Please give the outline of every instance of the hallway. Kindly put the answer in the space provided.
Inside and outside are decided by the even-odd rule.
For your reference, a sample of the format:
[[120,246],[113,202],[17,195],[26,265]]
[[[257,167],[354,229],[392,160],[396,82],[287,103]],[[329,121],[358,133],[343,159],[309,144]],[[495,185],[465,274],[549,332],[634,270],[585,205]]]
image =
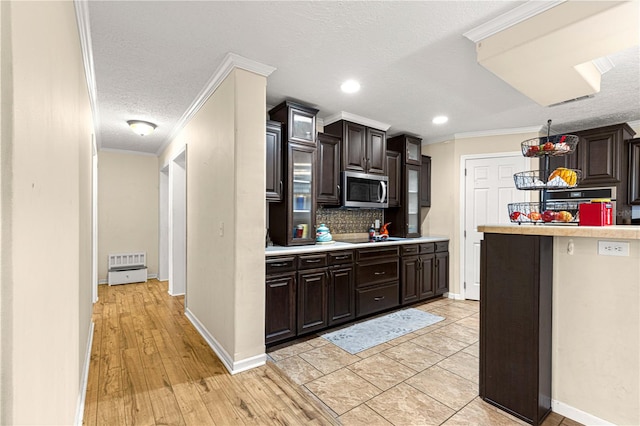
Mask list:
[[162,424],[166,425],[299,424],[335,424],[335,420],[319,410],[298,387],[280,374],[271,364],[231,376],[214,353],[183,314],[184,297],[171,297],[167,292],[167,283],[151,280],[146,283],[113,286],[99,285],[99,300],[94,306],[93,320],[95,324],[83,423],[87,425],[105,425]]

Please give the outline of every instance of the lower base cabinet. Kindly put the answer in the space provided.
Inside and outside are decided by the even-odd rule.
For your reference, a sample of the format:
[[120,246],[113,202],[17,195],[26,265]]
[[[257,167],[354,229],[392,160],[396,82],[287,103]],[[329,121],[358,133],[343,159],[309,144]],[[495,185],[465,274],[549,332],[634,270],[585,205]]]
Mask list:
[[327,289],[328,275],[325,267],[320,269],[308,270],[298,272],[298,290],[297,288],[298,300],[297,325],[298,334],[303,334],[324,328],[328,325],[327,310]]
[[439,296],[448,291],[449,273],[448,242],[401,245],[380,245],[352,250],[340,250],[318,253],[266,257],[266,288],[265,343],[269,345],[317,331],[332,326],[346,323],[359,318],[395,308],[402,305]]
[[266,280],[265,335],[265,343],[267,344],[295,337],[297,332],[296,325],[296,272],[292,272],[280,275],[267,276]]

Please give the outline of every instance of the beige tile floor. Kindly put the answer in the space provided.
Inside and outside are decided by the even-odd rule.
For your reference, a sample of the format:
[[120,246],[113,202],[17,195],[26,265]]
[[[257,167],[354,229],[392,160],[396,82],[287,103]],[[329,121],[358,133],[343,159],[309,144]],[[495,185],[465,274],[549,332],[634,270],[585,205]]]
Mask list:
[[[289,378],[312,394],[344,425],[479,425],[524,425],[525,423],[486,403],[478,397],[479,327],[479,303],[472,301],[456,301],[445,298],[412,307],[445,317],[443,321],[353,355],[317,335],[312,336],[272,348],[267,352],[270,358]],[[543,426],[575,426],[579,423],[551,412]]]

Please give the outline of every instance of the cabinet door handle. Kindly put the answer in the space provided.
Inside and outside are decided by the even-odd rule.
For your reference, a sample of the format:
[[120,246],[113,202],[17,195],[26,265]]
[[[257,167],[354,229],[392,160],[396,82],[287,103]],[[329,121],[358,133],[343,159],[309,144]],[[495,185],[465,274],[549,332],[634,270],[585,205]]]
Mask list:
[[280,180],[279,185],[280,192],[282,195],[283,187],[283,182],[284,181]]
[[287,263],[274,263],[270,265],[273,267],[282,267],[287,266]]
[[305,260],[305,263],[318,263],[322,260],[320,259],[317,259],[313,260]]
[[385,273],[385,271],[381,271],[383,272],[374,272],[374,275],[384,275]]
[[378,296],[380,297],[376,297],[375,296],[374,301],[380,301],[386,298],[384,297],[386,296]]
[[337,187],[337,196],[339,200],[341,196],[341,190],[340,185],[336,185]]
[[276,288],[286,286],[289,284],[286,282],[285,283],[271,284],[268,286],[271,288]]
[[338,256],[334,258],[337,260],[341,260],[349,258],[349,256],[347,255],[342,255],[344,256]]

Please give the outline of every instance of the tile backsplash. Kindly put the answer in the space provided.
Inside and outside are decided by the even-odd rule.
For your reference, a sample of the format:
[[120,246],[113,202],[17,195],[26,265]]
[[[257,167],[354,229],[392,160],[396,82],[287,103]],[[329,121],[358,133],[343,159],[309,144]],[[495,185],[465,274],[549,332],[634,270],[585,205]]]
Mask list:
[[331,233],[336,234],[366,233],[377,218],[383,224],[383,209],[362,209],[328,208],[318,208],[316,211],[316,225],[318,226],[323,223],[328,226]]

